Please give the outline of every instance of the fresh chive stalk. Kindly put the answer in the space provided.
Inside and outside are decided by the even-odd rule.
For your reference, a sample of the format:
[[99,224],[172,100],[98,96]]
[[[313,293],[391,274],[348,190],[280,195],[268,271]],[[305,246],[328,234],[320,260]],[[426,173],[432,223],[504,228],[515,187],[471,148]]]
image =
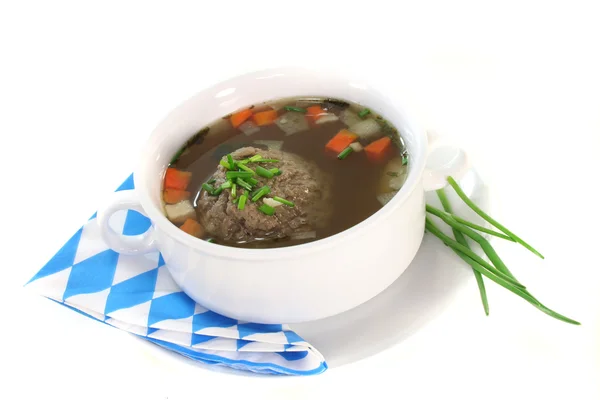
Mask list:
[[347,148],[342,151],[342,152],[338,154],[337,158],[341,160],[345,159],[353,150],[351,147],[347,147]]
[[237,184],[238,185],[248,191],[250,191],[252,190],[252,186],[248,183],[239,177],[235,179]]
[[231,181],[227,181],[223,183],[223,184],[219,187],[224,190],[224,189],[228,189],[232,187],[232,183]]
[[487,221],[494,226],[523,246],[544,260],[544,256],[512,232],[506,228],[487,214],[471,201],[468,197],[462,190],[457,183],[450,175],[447,179],[448,182],[456,192],[458,195],[470,208]]
[[229,164],[231,170],[235,169],[235,164],[233,158],[231,154],[227,154],[227,160]]
[[263,157],[259,154],[257,154],[249,158],[249,162],[259,162],[262,158]]
[[172,158],[170,162],[170,164],[173,164],[177,162],[181,156],[184,151],[185,151],[185,147],[183,147],[179,149]]
[[258,190],[251,198],[252,202],[256,202],[257,201],[262,197],[269,193],[270,193],[270,187],[268,186],[264,186]]
[[[485,314],[489,316],[489,305],[484,281],[481,273],[471,265],[476,262],[454,249],[455,253],[471,266],[476,280]],[[436,191],[436,192],[444,210],[448,213],[452,211],[450,204],[443,188]],[[469,245],[463,234],[458,230],[453,228],[453,234],[458,242],[469,249]]]
[[238,162],[237,167],[240,169],[246,172],[252,173],[250,174],[253,175],[251,176],[256,175],[255,171],[243,164],[239,164]]
[[295,204],[292,202],[283,198],[276,196],[274,196],[273,199],[274,200],[290,207],[295,207]]
[[260,163],[276,163],[280,161],[276,159],[275,159],[262,159],[261,158]]
[[206,183],[211,184],[215,183],[216,181],[216,179],[215,178],[211,178],[211,179],[206,182]]
[[407,155],[403,155],[402,158],[402,163],[403,167],[405,165],[407,165],[408,161],[408,157]]
[[274,174],[269,170],[268,170],[261,166],[257,166],[256,169],[256,173],[260,176],[269,179],[273,178]]
[[249,178],[244,178],[245,181],[249,183],[253,187],[257,185],[259,181],[256,179],[252,177],[247,177]]
[[227,161],[222,159],[223,160],[220,160],[219,164],[225,168],[225,169],[230,170],[230,166],[228,162]]
[[229,171],[227,172],[226,173],[226,178],[228,179],[243,178],[241,179],[250,177],[253,175],[249,172],[243,171]]
[[236,198],[237,194],[237,185],[236,183],[232,183],[231,192],[231,196],[234,198]]
[[202,185],[202,189],[203,189],[210,194],[212,194],[214,191],[215,190],[213,186],[207,183],[203,183]]
[[282,171],[281,173],[280,169],[276,168],[273,168],[268,170],[276,176],[281,175]]
[[358,113],[358,115],[360,118],[364,118],[372,112],[369,109],[365,108]]

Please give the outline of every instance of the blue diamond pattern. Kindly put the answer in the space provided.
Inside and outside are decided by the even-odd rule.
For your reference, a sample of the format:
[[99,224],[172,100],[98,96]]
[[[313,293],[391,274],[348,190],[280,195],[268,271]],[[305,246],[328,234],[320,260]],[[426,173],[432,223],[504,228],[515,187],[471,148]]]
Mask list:
[[116,191],[129,190],[134,189],[134,185],[133,174],[130,174],[128,178],[118,187]]
[[136,276],[113,286],[108,296],[104,312],[106,315],[117,310],[127,308],[144,303],[152,299],[154,287],[155,287],[158,274],[158,268],[157,268]]
[[196,334],[192,334],[191,344],[192,346],[197,344],[206,342],[210,340],[215,339],[215,337],[211,336]]
[[64,295],[64,299],[80,294],[93,293],[101,291],[111,286],[116,268],[119,254],[111,250],[106,250],[85,260],[73,266]]
[[294,361],[299,360],[304,358],[308,355],[308,351],[293,351],[291,352],[280,352],[276,353],[287,361]]
[[138,235],[144,233],[152,225],[149,219],[140,213],[134,210],[128,210],[123,230],[123,235]]
[[240,339],[246,336],[251,335],[257,333],[265,333],[280,332],[282,329],[282,325],[278,324],[264,324],[248,323],[243,324],[238,324],[238,330]]
[[28,283],[30,283],[40,278],[51,275],[66,269],[73,265],[78,246],[83,229],[83,226],[73,235],[53,257],[34,277],[32,277]]
[[299,342],[304,342],[304,340],[298,335],[295,332],[291,331],[284,331],[284,335],[285,335],[289,343],[292,344]]
[[233,326],[237,324],[236,320],[218,314],[211,311],[209,311],[199,314],[195,314],[193,318],[193,332],[197,332],[203,328],[212,327],[220,327],[224,328]]
[[176,292],[154,299],[152,302],[148,318],[148,325],[150,326],[160,321],[171,319],[179,319],[189,317],[193,315],[195,308],[195,302],[183,292]]

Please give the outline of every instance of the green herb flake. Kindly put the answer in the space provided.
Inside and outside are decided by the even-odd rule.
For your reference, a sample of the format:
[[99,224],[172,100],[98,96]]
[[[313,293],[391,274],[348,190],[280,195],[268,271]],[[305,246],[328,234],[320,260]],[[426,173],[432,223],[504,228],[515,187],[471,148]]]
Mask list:
[[305,113],[308,111],[304,108],[291,106],[286,106],[283,108],[287,111],[297,112],[301,113]]
[[275,208],[272,207],[266,204],[263,204],[257,208],[265,214],[269,216],[272,216],[275,212]]
[[358,115],[360,118],[364,118],[372,112],[369,109],[365,108],[358,113]]
[[342,151],[337,157],[338,159],[342,160],[346,158],[349,154],[353,152],[353,149],[350,147],[348,147]]

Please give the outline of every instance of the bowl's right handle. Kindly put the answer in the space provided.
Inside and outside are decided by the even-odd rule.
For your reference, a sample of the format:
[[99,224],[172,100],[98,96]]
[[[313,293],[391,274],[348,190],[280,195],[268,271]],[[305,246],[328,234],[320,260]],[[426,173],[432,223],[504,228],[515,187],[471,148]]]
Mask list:
[[113,230],[109,224],[110,219],[117,211],[124,210],[134,210],[146,215],[140,203],[134,190],[122,190],[124,191],[115,192],[108,205],[98,210],[97,219],[103,239],[108,246],[113,250],[119,253],[128,255],[143,254],[156,250],[154,230],[153,225],[145,232],[139,235],[129,236],[119,234]]
[[450,176],[459,181],[463,175],[470,169],[470,160],[465,151],[434,131],[428,131],[428,152],[425,169],[423,177],[423,184],[425,191],[429,191],[441,189],[448,184],[447,177]]

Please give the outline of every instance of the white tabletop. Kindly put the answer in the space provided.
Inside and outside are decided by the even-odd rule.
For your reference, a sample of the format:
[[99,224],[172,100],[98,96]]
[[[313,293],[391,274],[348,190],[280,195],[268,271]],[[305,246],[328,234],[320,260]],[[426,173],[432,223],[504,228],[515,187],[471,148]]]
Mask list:
[[[592,188],[598,185],[600,142],[600,65],[597,42],[600,32],[595,9],[565,2],[565,7],[549,7],[546,2],[455,2],[434,3],[422,1],[394,7],[378,2],[301,1],[293,2],[209,2],[185,7],[169,1],[158,7],[147,2],[104,2],[85,6],[80,2],[14,2],[0,6],[1,67],[0,82],[0,149],[4,175],[2,192],[4,273],[1,309],[4,378],[0,390],[6,398],[122,398],[167,399],[215,397],[340,398],[351,395],[416,399],[441,398],[457,393],[463,399],[600,398],[600,263],[597,259],[599,210]],[[207,85],[241,72],[274,64],[333,62],[377,76],[402,93],[422,122],[465,145],[484,180],[492,186],[498,219],[542,250],[547,260],[541,261],[517,246],[497,245],[505,260],[536,295],[550,306],[584,323],[577,328],[557,321],[489,282],[490,317],[483,315],[474,279],[456,291],[437,318],[410,337],[377,354],[311,378],[274,379],[221,373],[155,352],[149,345],[113,328],[98,323],[23,290],[22,286],[93,212],[100,198],[112,191],[134,168],[130,155],[171,108]]]

